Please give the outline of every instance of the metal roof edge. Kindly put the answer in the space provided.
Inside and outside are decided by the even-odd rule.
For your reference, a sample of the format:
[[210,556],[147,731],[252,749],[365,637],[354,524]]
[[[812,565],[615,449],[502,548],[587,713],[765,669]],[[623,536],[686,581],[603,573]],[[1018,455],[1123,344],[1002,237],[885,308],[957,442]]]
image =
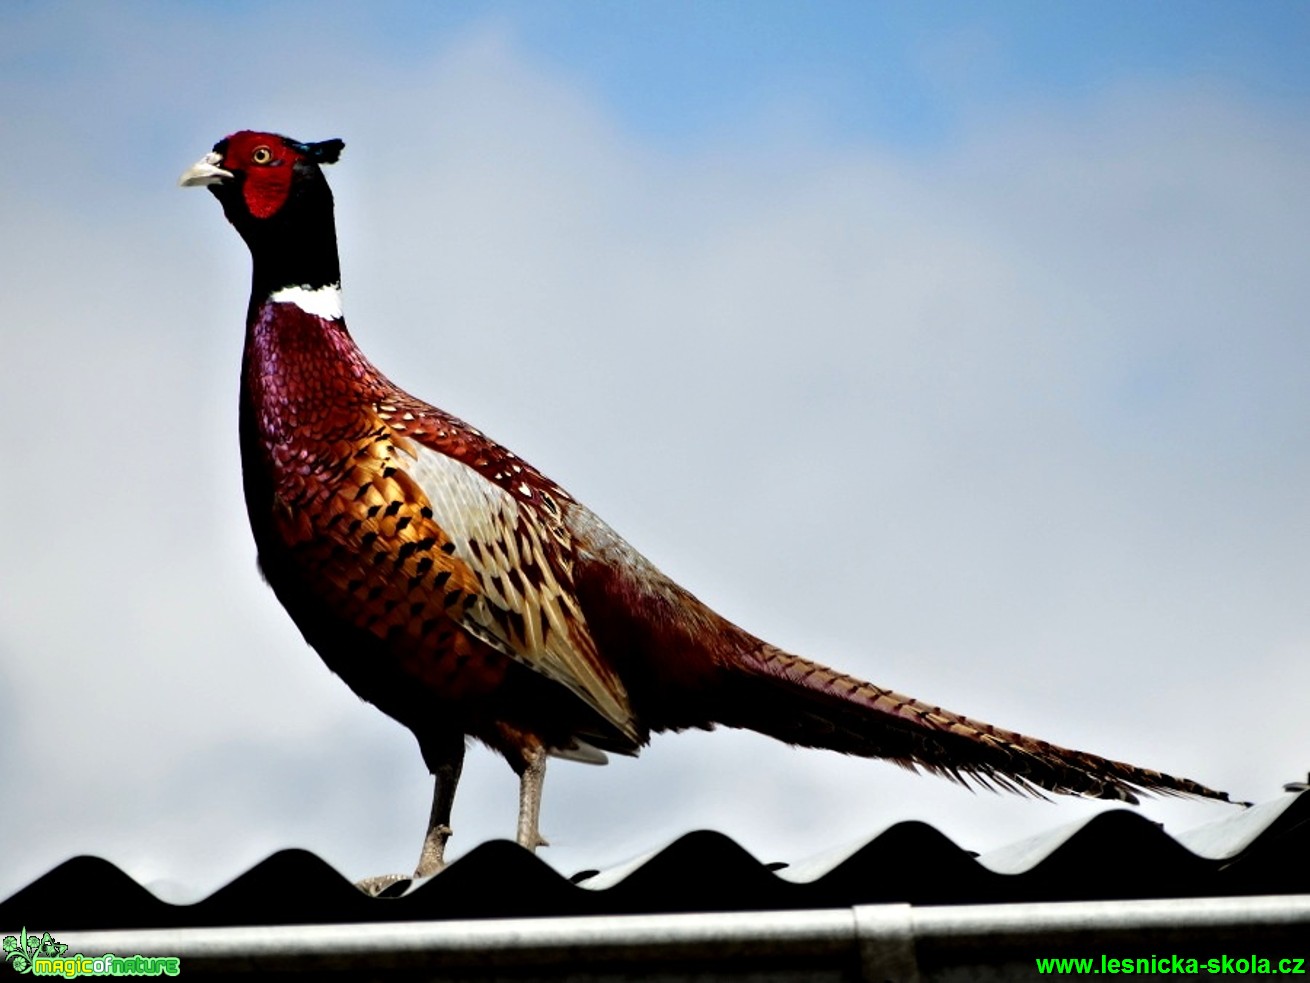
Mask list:
[[931,980],[983,965],[1019,978],[1035,975],[1035,959],[1074,955],[1089,958],[1256,958],[1303,954],[1310,931],[1310,896],[1289,896],[919,907],[903,904],[859,906],[842,909],[462,920],[453,921],[54,933],[73,952],[93,956],[109,953],[178,956],[187,976],[245,971],[313,970],[354,974],[393,968],[457,971],[467,980],[532,969],[532,979],[559,979],[641,964],[644,979],[668,978],[692,965],[726,979],[765,967],[861,967],[863,979]]

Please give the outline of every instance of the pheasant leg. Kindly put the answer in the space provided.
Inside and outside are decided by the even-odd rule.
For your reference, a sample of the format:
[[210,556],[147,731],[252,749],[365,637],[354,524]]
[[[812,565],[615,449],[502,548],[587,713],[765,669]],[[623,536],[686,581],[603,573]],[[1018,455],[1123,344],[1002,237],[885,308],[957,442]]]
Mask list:
[[428,825],[416,870],[412,875],[393,874],[370,877],[356,883],[356,887],[370,895],[381,896],[397,884],[437,873],[445,867],[444,852],[446,843],[452,833],[450,821],[455,793],[461,773],[464,755],[464,743],[460,740],[452,743],[444,758],[433,767],[433,795]]
[[450,821],[455,793],[461,773],[463,760],[463,744],[458,755],[444,762],[435,769],[433,797],[428,827],[414,877],[427,877],[440,871],[445,865],[444,848],[452,832]]
[[520,775],[520,800],[517,833],[517,842],[530,851],[548,844],[539,832],[539,814],[547,760],[548,756],[545,747],[538,747],[528,752],[524,769]]

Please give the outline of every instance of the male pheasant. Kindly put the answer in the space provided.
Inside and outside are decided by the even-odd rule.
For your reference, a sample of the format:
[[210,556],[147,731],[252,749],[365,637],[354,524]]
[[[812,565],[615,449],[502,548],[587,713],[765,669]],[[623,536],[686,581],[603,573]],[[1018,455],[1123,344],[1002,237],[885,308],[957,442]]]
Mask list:
[[726,620],[660,572],[598,517],[539,471],[461,420],[402,391],[369,362],[349,335],[342,313],[332,194],[320,166],[336,162],[344,142],[301,143],[272,133],[241,131],[222,140],[180,179],[183,186],[208,186],[252,252],[253,268],[240,391],[240,436],[246,504],[264,576],[306,639],[357,694],[412,730],[435,780],[431,818],[415,876],[440,870],[467,734],[501,753],[521,779],[518,842],[530,850],[541,844],[538,813],[547,756],[603,762],[605,750],[634,756],[654,732],[721,725],[752,729],[789,743],[882,759],[955,779],[1037,794],[1042,790],[1135,802],[1134,790],[1227,799],[1227,795],[1189,780],[1072,750],[986,724],[851,677],[776,648]]

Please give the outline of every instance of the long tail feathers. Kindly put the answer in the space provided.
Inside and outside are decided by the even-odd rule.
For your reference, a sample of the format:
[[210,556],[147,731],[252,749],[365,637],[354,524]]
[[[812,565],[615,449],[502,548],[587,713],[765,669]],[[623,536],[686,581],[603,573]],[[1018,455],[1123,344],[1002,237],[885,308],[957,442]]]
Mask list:
[[732,717],[723,723],[756,730],[792,744],[826,748],[858,756],[884,758],[911,770],[924,769],[966,785],[970,783],[1043,797],[1048,792],[1138,803],[1137,793],[1190,796],[1230,801],[1228,795],[1187,779],[1051,744],[953,713],[835,671],[765,644],[740,665],[745,671],[732,674]]

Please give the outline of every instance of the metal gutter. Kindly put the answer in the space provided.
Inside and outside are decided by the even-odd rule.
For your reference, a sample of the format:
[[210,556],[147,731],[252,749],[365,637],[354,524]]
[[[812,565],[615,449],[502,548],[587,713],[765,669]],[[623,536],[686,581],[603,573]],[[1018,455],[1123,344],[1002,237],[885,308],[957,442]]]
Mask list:
[[180,957],[185,977],[242,972],[336,974],[337,979],[370,978],[380,970],[400,970],[427,979],[616,981],[625,980],[884,981],[938,981],[1037,978],[1035,958],[1061,956],[1169,959],[1177,954],[1199,958],[1310,957],[1310,895],[1235,898],[924,907],[900,904],[819,910],[324,925],[53,933],[73,953]]

